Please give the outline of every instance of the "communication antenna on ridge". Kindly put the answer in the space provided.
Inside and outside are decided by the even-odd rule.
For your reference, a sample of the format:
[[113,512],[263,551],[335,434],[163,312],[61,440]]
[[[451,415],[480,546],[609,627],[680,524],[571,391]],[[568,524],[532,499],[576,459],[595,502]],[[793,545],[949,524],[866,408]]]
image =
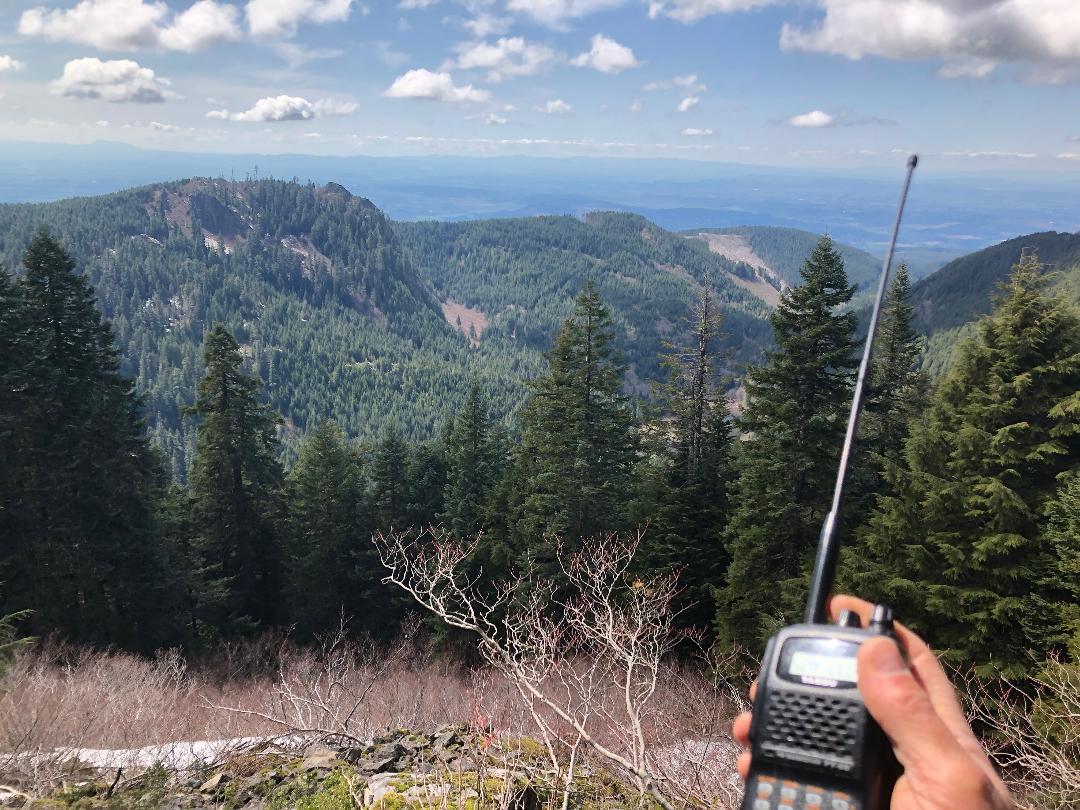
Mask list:
[[913,154],[908,159],[907,170],[888,249],[884,262],[854,391],[831,507],[821,530],[805,613],[804,622],[808,624],[824,624],[827,619],[827,602],[834,580],[839,547],[835,535],[847,469],[859,422],[864,390],[883,300],[886,293],[888,280],[904,209],[914,171],[918,163],[918,156]]

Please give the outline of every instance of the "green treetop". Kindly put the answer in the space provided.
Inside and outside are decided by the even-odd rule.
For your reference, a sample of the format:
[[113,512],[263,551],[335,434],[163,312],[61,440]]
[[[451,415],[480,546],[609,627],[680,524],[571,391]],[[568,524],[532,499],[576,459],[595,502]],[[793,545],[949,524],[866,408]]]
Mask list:
[[1040,526],[1046,503],[1055,495],[1060,476],[1080,467],[1080,313],[1060,299],[1046,297],[1036,258],[1027,254],[1015,268],[992,314],[977,323],[977,336],[958,346],[955,362],[934,393],[925,414],[915,421],[900,464],[889,467],[886,480],[894,494],[881,498],[853,558],[856,585],[864,594],[890,603],[953,662],[977,664],[984,673],[1024,674],[1066,635],[1050,594],[1035,586],[1055,577],[1055,548]]
[[738,425],[748,434],[739,451],[739,474],[733,498],[736,505],[726,534],[731,558],[724,589],[718,595],[717,625],[722,641],[754,645],[770,635],[777,625],[795,619],[805,597],[807,572],[830,497],[845,426],[854,369],[854,314],[841,309],[853,297],[842,260],[829,237],[822,238],[802,268],[803,283],[786,293],[771,318],[776,348],[767,353],[765,365],[751,368],[746,383],[746,405]]

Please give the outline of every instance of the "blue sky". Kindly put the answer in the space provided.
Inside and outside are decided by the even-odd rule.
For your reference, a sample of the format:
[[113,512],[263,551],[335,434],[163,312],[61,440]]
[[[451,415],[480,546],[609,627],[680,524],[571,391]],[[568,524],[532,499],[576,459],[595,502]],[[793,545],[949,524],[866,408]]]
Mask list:
[[0,139],[84,142],[103,139],[174,150],[335,154],[505,154],[676,157],[773,165],[871,167],[897,164],[908,151],[919,150],[939,169],[1080,171],[1080,2],[1074,0],[377,0],[5,0],[0,6]]

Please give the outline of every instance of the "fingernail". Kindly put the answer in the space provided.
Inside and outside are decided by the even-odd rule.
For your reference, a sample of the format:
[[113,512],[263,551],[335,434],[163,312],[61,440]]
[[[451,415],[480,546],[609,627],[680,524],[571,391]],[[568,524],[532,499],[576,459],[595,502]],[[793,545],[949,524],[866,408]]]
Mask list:
[[884,674],[892,674],[905,671],[907,667],[896,644],[888,639],[876,639],[867,643],[864,649],[865,663],[875,671]]

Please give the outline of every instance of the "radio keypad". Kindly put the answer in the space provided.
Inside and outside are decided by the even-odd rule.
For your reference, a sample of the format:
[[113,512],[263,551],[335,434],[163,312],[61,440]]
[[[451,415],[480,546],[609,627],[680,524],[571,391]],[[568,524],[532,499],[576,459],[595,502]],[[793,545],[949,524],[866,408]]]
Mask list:
[[747,796],[750,800],[744,806],[744,810],[861,810],[860,806],[853,796],[843,791],[829,790],[821,787],[792,780],[762,775],[754,778],[748,786]]

